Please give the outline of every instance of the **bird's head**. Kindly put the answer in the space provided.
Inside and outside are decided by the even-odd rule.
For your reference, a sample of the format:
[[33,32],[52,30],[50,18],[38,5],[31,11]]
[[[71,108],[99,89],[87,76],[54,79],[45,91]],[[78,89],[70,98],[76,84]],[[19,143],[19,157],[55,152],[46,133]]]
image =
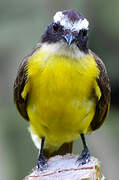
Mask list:
[[52,23],[48,26],[45,32],[42,37],[41,41],[42,43],[53,44],[59,44],[59,47],[63,48],[66,47],[71,49],[72,48],[77,48],[83,53],[87,54],[88,52],[88,32],[87,34],[89,22],[87,20],[84,16],[76,11],[70,10],[63,10],[65,11],[60,11],[58,12],[54,15]]

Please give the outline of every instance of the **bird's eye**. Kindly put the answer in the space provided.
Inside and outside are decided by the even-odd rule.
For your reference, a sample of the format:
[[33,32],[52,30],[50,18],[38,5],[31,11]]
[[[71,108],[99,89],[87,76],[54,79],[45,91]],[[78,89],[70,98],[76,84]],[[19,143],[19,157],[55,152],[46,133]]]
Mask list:
[[87,31],[88,30],[84,29],[82,30],[81,31],[81,35],[84,39],[87,35]]
[[54,31],[56,32],[60,29],[60,25],[55,23],[54,22],[53,27]]

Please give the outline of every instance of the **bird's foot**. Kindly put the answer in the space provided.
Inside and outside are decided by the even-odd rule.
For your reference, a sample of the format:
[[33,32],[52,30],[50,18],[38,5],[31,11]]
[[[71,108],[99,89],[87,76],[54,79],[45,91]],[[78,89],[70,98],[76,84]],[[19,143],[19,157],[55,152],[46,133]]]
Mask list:
[[86,146],[77,160],[78,166],[83,165],[89,162],[90,160],[90,153],[88,148]]
[[42,171],[46,169],[47,169],[48,165],[47,163],[47,159],[43,156],[41,156],[38,158],[37,167],[37,168],[41,170]]

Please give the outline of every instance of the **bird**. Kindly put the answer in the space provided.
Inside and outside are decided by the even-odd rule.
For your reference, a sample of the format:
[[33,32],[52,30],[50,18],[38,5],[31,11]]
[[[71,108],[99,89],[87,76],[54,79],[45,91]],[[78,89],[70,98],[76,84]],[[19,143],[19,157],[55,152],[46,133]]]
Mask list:
[[83,145],[83,149],[76,162],[77,162],[78,166],[83,165],[90,161],[91,159],[90,151],[86,142],[85,135],[94,131],[101,127],[106,118],[110,108],[110,97],[111,91],[109,77],[105,66],[103,62],[88,46],[88,40],[89,22],[80,12],[73,10],[64,10],[56,12],[51,22],[47,27],[42,36],[40,41],[26,57],[20,63],[14,84],[14,102],[16,105],[18,111],[24,119],[29,122],[29,129],[32,139],[39,151],[37,166],[41,171],[48,167],[48,159],[52,156],[57,155],[64,155],[68,153],[72,153],[73,145],[74,140],[81,138]]

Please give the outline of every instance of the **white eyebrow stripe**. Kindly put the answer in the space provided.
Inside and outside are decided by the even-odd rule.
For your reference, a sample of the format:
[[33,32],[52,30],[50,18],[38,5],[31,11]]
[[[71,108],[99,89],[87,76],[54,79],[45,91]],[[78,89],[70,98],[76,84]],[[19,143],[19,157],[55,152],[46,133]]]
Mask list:
[[57,23],[59,22],[61,26],[62,25],[64,28],[65,29],[69,29],[73,31],[80,31],[82,29],[87,29],[88,30],[89,23],[87,19],[86,18],[82,19],[80,19],[80,20],[73,23],[72,21],[69,21],[68,17],[65,15],[60,11],[56,13],[54,17],[54,22]]

